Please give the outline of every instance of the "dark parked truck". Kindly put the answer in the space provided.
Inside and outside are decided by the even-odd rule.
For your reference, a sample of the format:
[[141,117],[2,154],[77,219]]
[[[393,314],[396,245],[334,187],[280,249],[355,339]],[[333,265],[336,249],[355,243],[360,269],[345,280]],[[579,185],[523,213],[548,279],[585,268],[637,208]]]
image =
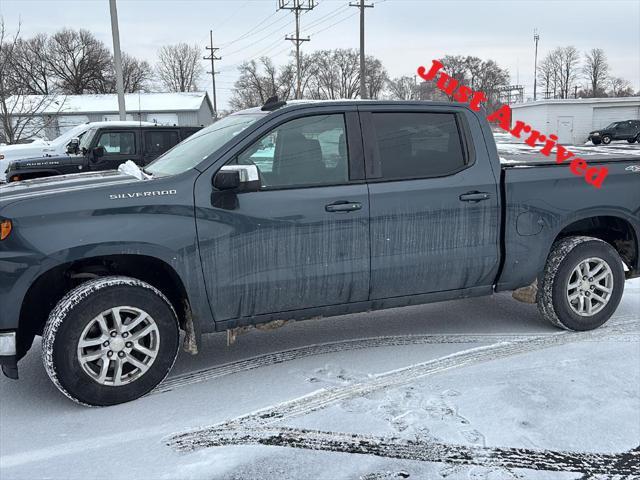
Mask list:
[[130,159],[140,166],[146,165],[177,144],[202,128],[200,127],[176,127],[156,126],[152,124],[137,125],[132,122],[119,125],[115,121],[113,125],[102,123],[84,133],[81,139],[73,141],[68,148],[69,155],[20,159],[10,163],[6,171],[7,182],[85,172],[115,169],[121,164]]
[[0,356],[5,374],[17,379],[17,361],[27,353],[36,335],[41,335],[44,365],[51,380],[69,398],[87,405],[110,405],[135,399],[149,392],[165,378],[174,363],[182,330],[186,350],[196,352],[203,333],[228,331],[268,322],[336,315],[484,295],[538,284],[537,301],[541,315],[554,325],[575,331],[597,328],[612,316],[623,294],[625,279],[639,276],[640,194],[638,164],[620,159],[605,162],[610,174],[598,190],[563,166],[524,164],[501,166],[492,134],[484,116],[460,104],[417,102],[269,102],[263,107],[232,114],[188,138],[133,177],[117,172],[90,173],[12,183],[0,188]]
[[625,140],[629,143],[640,142],[640,120],[628,120],[626,121],[614,122],[604,128],[590,132],[588,138],[594,145],[598,145],[602,143],[606,145],[610,144],[612,140]]

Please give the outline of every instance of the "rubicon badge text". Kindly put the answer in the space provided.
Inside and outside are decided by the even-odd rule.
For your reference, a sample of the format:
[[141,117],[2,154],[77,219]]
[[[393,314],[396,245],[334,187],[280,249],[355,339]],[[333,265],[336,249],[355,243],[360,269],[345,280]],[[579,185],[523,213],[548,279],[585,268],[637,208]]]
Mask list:
[[173,189],[171,190],[163,190],[140,192],[112,194],[109,195],[109,199],[113,200],[122,199],[128,199],[144,197],[150,197],[170,195],[177,195],[177,190]]

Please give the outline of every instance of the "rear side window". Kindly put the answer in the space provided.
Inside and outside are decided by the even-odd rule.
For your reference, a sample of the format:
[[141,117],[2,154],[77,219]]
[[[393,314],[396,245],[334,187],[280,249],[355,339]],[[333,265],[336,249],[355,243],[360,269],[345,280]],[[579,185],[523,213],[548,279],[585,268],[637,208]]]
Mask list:
[[148,155],[152,155],[159,156],[174,146],[179,142],[179,136],[177,131],[165,131],[159,130],[157,131],[147,131],[144,133],[145,147],[145,153]]
[[372,116],[375,129],[375,135],[381,166],[382,179],[406,179],[435,177],[453,174],[463,169],[466,165],[460,134],[455,114],[451,113],[374,113]]

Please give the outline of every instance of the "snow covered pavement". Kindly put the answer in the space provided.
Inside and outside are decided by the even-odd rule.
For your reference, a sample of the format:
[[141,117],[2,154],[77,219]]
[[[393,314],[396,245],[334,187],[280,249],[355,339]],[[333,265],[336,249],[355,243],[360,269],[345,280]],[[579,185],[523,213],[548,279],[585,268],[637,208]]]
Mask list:
[[252,331],[227,348],[223,334],[206,337],[201,355],[181,354],[171,376],[149,396],[128,404],[98,409],[79,407],[60,395],[48,380],[40,361],[38,344],[21,364],[21,381],[0,380],[0,479],[122,478],[124,471],[129,478],[262,479],[342,478],[371,480],[404,478],[491,479],[525,478],[542,479],[632,478],[640,473],[640,280],[627,282],[624,298],[615,316],[602,329],[581,333],[562,332],[544,323],[533,306],[512,301],[509,294],[297,323],[272,332]]

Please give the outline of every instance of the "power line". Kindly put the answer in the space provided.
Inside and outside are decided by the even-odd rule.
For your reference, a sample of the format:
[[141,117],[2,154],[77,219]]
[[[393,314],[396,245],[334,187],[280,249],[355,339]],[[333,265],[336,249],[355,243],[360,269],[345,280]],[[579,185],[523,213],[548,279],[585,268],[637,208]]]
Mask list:
[[267,26],[261,29],[258,28],[277,14],[278,10],[277,10],[262,20],[257,24],[243,34],[231,41],[221,44],[221,47],[226,47],[244,39],[248,38],[254,35],[263,31],[273,25],[273,24]]
[[[325,22],[345,10],[349,8],[348,5],[343,5],[316,20],[307,26],[306,28],[315,27]],[[276,39],[276,40],[257,52],[251,56],[251,60],[261,57],[268,54],[274,50],[276,46],[280,43],[280,39]],[[301,14],[304,15],[310,12],[310,10],[306,10]],[[279,50],[279,53],[282,53],[282,50]],[[316,7],[320,4],[316,3]],[[315,32],[310,32],[311,35]],[[327,29],[331,27],[331,24]]]
[[[279,24],[278,28],[270,31],[264,36],[258,39],[253,41],[249,44],[238,48],[226,54],[227,57],[236,54],[245,50],[253,47],[263,41],[273,36],[277,30],[281,30],[283,25],[286,23],[286,17],[282,17],[279,21],[275,22],[268,26],[267,28],[275,26]],[[285,20],[285,22],[280,21],[281,20]]]
[[315,6],[315,0],[291,0],[293,4],[290,6],[290,0],[279,0],[279,9],[289,10],[293,12],[295,16],[296,30],[295,37],[287,36],[285,39],[293,42],[296,48],[297,81],[296,94],[296,99],[301,99],[301,78],[300,55],[300,46],[303,42],[310,41],[310,37],[304,38],[300,38],[300,18],[301,12],[313,10]]
[[306,25],[306,28],[312,28],[331,19],[347,10],[349,7],[349,5],[343,5],[321,17]]
[[326,27],[316,31],[310,32],[310,36],[314,36],[327,30],[334,27],[335,26],[346,21],[347,20],[352,18],[358,14],[358,12],[353,12],[352,14]]

